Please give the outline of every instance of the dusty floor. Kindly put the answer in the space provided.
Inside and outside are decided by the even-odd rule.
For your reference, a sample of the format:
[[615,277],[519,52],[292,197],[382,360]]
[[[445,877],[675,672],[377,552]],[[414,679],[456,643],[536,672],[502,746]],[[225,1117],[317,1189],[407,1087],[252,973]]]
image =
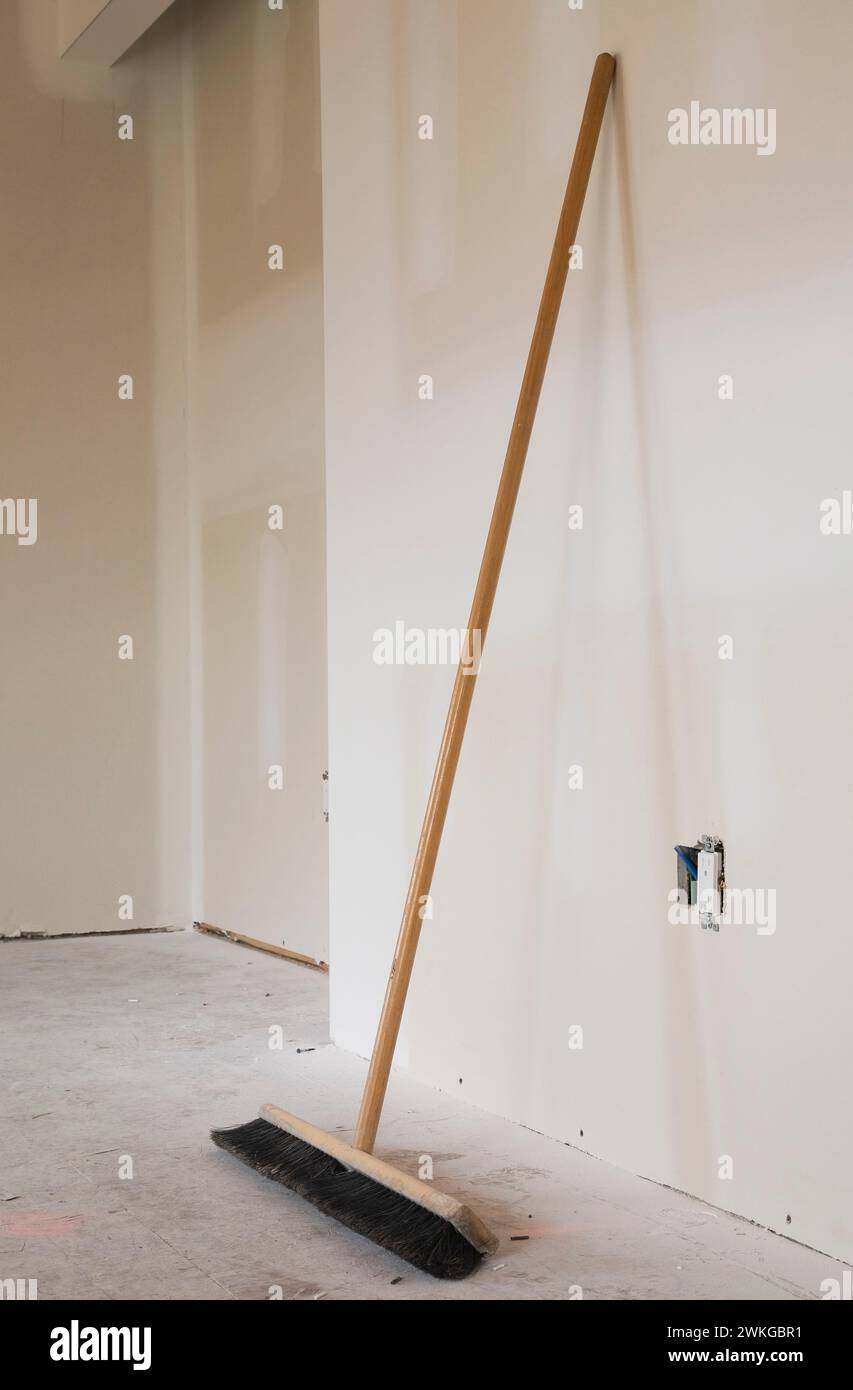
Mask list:
[[[38,1298],[265,1299],[276,1289],[284,1299],[546,1299],[627,1299],[819,1299],[821,1280],[839,1274],[838,1262],[402,1078],[393,1082],[378,1151],[415,1172],[420,1154],[431,1155],[437,1184],[469,1201],[503,1237],[500,1251],[463,1284],[440,1284],[323,1217],[316,1210],[211,1146],[208,1128],[250,1119],[261,1101],[274,1100],[328,1128],[344,1127],[355,1114],[365,1063],[327,1044],[325,976],[268,956],[191,933],[0,944],[0,1010],[3,1058],[0,1073],[0,1279],[38,1279]],[[269,1050],[269,1025],[283,1027],[283,1050]]]

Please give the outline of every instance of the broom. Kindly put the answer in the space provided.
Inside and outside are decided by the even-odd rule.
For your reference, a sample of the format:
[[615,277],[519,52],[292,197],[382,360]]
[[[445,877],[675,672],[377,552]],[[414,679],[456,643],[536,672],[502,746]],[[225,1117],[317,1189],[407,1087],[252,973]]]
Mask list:
[[[420,906],[429,892],[477,673],[462,656],[457,673],[415,860],[366,1084],[352,1145],[269,1103],[262,1106],[259,1117],[244,1125],[212,1131],[212,1141],[266,1176],[286,1186],[345,1225],[437,1278],[461,1278],[471,1272],[483,1255],[497,1249],[497,1238],[469,1207],[373,1155],[373,1149],[420,932]],[[525,460],[591,169],[615,67],[615,59],[605,52],[596,60],[474,597],[467,630],[484,643]]]

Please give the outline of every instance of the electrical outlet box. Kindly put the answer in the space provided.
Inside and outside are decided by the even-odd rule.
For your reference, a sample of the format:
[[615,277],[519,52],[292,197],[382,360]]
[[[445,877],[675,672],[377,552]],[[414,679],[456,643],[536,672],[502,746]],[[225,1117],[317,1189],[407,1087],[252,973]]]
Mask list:
[[725,900],[725,855],[723,843],[716,836],[704,835],[699,838],[694,846],[680,845],[674,846],[678,859],[678,887],[684,901],[698,910],[700,926],[704,929],[719,931]]

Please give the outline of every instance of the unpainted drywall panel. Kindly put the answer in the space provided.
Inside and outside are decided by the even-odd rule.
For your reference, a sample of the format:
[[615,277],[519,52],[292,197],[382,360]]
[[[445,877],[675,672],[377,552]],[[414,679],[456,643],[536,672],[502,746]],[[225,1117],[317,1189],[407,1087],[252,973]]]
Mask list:
[[[822,504],[849,491],[853,201],[842,168],[853,105],[845,64],[853,39],[853,8],[844,0],[672,0],[520,5],[513,0],[321,1],[330,688],[332,1029],[335,1041],[365,1055],[370,1050],[454,673],[446,666],[375,663],[378,629],[456,629],[465,624],[594,56],[607,47],[621,63],[580,230],[584,267],[572,271],[528,461],[423,934],[399,1056],[420,1079],[848,1260],[853,1256],[853,1111],[839,1099],[849,1094],[849,999],[853,937],[833,866],[846,862],[853,836],[851,537],[821,533]],[[755,921],[715,933],[669,922],[676,845],[707,831],[724,837],[729,886],[755,895]],[[669,112],[702,107],[777,111],[776,147],[671,144]],[[434,139],[418,139],[422,115],[433,117]]]
[[[0,147],[0,177],[9,193],[0,231],[10,343],[0,378],[4,495],[37,500],[37,537],[23,547],[8,535],[0,537],[3,644],[8,677],[0,688],[0,755],[7,791],[0,806],[0,932],[82,933],[177,925],[189,922],[189,625],[186,547],[185,299],[180,67],[177,29],[168,16],[109,79],[97,69],[66,69],[56,53],[55,6],[17,0],[0,6],[0,90],[8,138]],[[115,102],[137,116],[134,141],[116,139]],[[133,399],[120,399],[119,377],[133,377]],[[133,659],[120,659],[120,637],[133,638]]]
[[328,829],[323,812],[323,777],[327,764],[322,308],[322,233],[316,0],[291,0],[284,11],[250,0],[195,6],[187,16],[188,193],[191,219],[190,401],[193,441],[193,514],[198,525],[202,648],[199,670],[197,845],[196,915],[203,921],[328,961]]
[[59,0],[59,50],[62,55],[75,60],[105,66],[114,64],[170,6],[174,0]]

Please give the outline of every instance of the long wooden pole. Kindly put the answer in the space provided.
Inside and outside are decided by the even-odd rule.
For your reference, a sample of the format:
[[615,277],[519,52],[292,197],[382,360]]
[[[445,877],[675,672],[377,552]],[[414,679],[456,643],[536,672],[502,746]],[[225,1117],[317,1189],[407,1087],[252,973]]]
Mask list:
[[[570,249],[575,242],[596,148],[616,64],[613,56],[604,52],[596,60],[512,429],[468,624],[468,646],[479,637],[479,651],[484,644],[537,408],[569,268]],[[423,824],[353,1143],[355,1148],[370,1154],[374,1145],[420,933],[422,905],[429,892],[476,681],[476,669],[465,652],[459,664]]]

